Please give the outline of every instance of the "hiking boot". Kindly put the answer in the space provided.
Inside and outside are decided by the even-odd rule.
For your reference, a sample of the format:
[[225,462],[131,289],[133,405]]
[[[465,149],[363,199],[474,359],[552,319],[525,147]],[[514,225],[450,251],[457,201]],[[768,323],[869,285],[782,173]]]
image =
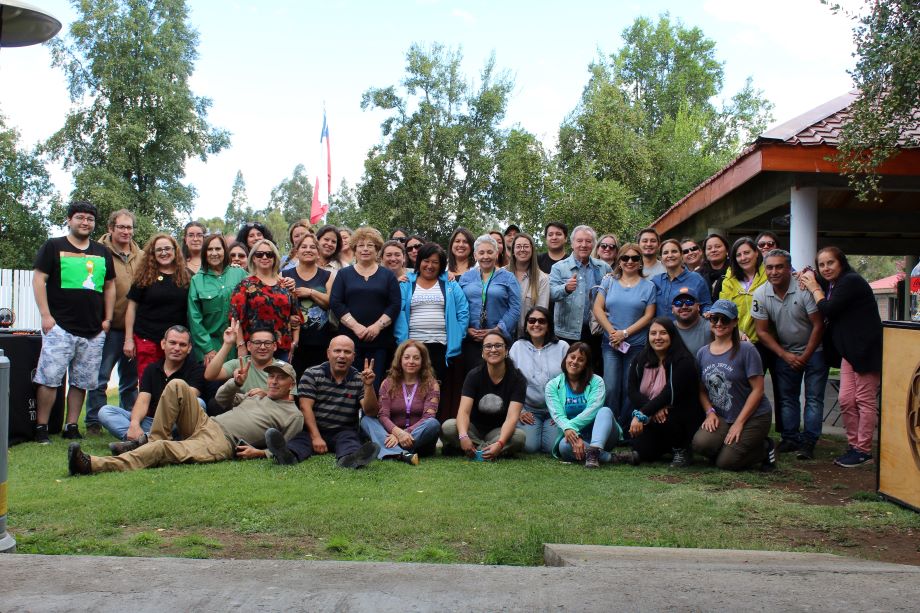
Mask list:
[[297,464],[297,459],[287,446],[286,441],[282,433],[278,429],[270,428],[265,431],[265,438],[266,448],[271,454],[276,463],[280,465],[293,465]]
[[87,436],[101,436],[103,433],[103,429],[101,425],[97,423],[87,424],[85,430]]
[[370,440],[361,446],[358,450],[342,457],[336,462],[339,467],[357,469],[364,467],[371,463],[377,456],[380,450],[380,446]]
[[141,436],[134,440],[121,441],[109,443],[109,448],[113,456],[118,456],[134,450],[148,442],[148,438],[146,434],[142,434]]
[[51,441],[49,436],[48,425],[46,424],[37,424],[35,430],[34,441],[41,445],[50,445]]
[[776,448],[776,452],[781,453],[789,453],[797,451],[800,447],[799,443],[795,441],[788,439],[783,438],[779,444]]
[[62,433],[62,438],[67,439],[78,440],[83,438],[80,432],[76,423],[70,423],[66,424]]
[[640,461],[639,454],[634,450],[630,450],[628,451],[611,453],[611,464],[628,464],[634,466],[639,465]]
[[851,447],[846,453],[836,459],[834,463],[838,466],[846,468],[854,468],[864,464],[871,463],[873,459],[871,455],[860,451]]
[[761,466],[761,471],[768,472],[774,471],[777,469],[776,446],[772,439],[768,437],[765,441],[765,456]]
[[586,451],[586,455],[584,467],[588,469],[594,469],[599,468],[600,462],[600,455],[601,449],[593,446],[589,446]]
[[672,461],[669,468],[685,468],[690,466],[690,461],[689,450],[682,448],[672,448]]
[[814,449],[815,447],[814,443],[803,443],[799,448],[796,454],[797,459],[802,460],[814,460]]
[[92,469],[90,456],[82,452],[80,443],[76,442],[71,442],[68,448],[68,462],[69,474],[72,476],[79,475],[87,475],[92,474]]

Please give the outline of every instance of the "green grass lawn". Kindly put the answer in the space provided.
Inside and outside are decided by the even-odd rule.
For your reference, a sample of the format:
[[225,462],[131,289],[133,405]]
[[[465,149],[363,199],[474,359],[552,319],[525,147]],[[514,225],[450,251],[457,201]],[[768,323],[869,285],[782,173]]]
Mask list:
[[[726,473],[698,464],[686,471],[669,470],[666,464],[606,467],[595,472],[540,456],[483,464],[455,458],[424,459],[419,467],[381,461],[362,471],[335,469],[332,457],[317,457],[295,467],[280,467],[264,460],[166,468],[72,478],[67,475],[66,442],[54,435],[52,446],[21,444],[10,449],[9,528],[23,553],[262,558],[288,558],[487,563],[533,565],[542,563],[542,543],[556,543],[829,551],[817,541],[804,543],[785,534],[783,529],[835,534],[855,530],[887,532],[920,530],[920,516],[863,493],[844,506],[809,505],[780,484],[806,483],[812,477],[789,460],[776,473]],[[107,454],[108,436],[85,439],[84,448],[90,453]],[[827,463],[841,444],[827,447],[818,461]]]

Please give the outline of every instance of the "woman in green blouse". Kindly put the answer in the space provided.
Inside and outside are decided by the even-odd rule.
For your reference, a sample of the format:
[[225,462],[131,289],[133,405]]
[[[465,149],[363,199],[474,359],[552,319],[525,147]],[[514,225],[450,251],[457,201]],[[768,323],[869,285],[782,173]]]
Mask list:
[[205,237],[201,269],[191,279],[188,302],[188,319],[196,357],[207,365],[222,345],[222,335],[228,324],[230,297],[242,279],[247,276],[247,271],[230,265],[229,252],[224,236],[215,234]]

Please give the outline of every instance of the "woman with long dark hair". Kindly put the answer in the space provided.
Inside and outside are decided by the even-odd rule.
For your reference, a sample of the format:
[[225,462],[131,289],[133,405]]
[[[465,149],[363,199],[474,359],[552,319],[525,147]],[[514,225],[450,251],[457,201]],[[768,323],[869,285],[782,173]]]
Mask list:
[[554,331],[554,323],[547,308],[540,306],[531,306],[525,316],[525,330],[521,338],[511,346],[510,356],[527,381],[527,390],[525,402],[520,418],[521,426],[526,435],[525,453],[552,453],[558,429],[550,416],[545,393],[546,384],[560,373],[565,354],[569,347],[568,343],[557,338]]
[[764,392],[764,376],[759,354],[750,342],[741,340],[738,328],[738,307],[733,301],[717,300],[709,311],[709,319],[713,334],[713,341],[699,350],[697,356],[702,384],[699,393],[705,419],[692,438],[692,451],[713,460],[717,467],[726,470],[741,470],[758,466],[765,470],[773,470],[776,464],[774,443],[768,436],[771,424],[772,407]]
[[557,427],[557,434],[552,454],[565,461],[583,461],[586,468],[598,468],[601,463],[638,463],[638,455],[633,451],[617,454],[609,452],[621,437],[621,430],[614,418],[612,410],[604,404],[606,393],[602,378],[593,373],[590,346],[583,342],[575,342],[567,349],[561,367],[562,372],[547,383],[545,390],[546,402],[551,416]]
[[166,233],[159,233],[152,236],[145,245],[143,259],[135,274],[134,281],[127,295],[128,302],[125,317],[125,337],[123,352],[127,358],[136,358],[139,382],[148,365],[165,357],[160,342],[169,328],[175,325],[187,326],[188,317],[187,308],[190,276],[177,241]]
[[473,251],[473,247],[475,239],[471,232],[463,227],[459,227],[453,233],[448,242],[448,265],[447,269],[450,280],[458,280],[459,277],[474,267],[475,263]]
[[319,248],[319,266],[327,271],[334,272],[342,268],[339,256],[342,249],[342,240],[338,230],[335,226],[329,225],[325,225],[315,232]]
[[728,270],[728,256],[730,245],[725,237],[717,233],[711,233],[703,240],[702,249],[705,260],[697,271],[708,282],[712,301],[718,300],[721,287],[721,282]]
[[824,351],[826,363],[840,366],[839,400],[848,442],[848,450],[834,461],[839,466],[849,468],[872,462],[872,439],[878,422],[878,395],[882,362],[882,327],[874,295],[870,286],[849,264],[845,255],[839,248],[831,246],[817,251],[816,263],[820,278],[816,278],[814,272],[806,269],[799,276],[800,285],[813,294],[819,310],[826,320]]
[[694,357],[687,349],[671,317],[656,317],[649,327],[647,344],[630,365],[628,388],[631,402],[634,409],[630,429],[633,448],[644,462],[657,460],[666,453],[672,453],[672,468],[686,467],[690,464],[689,450],[691,441],[703,418],[699,402],[699,377]]
[[514,274],[520,286],[521,305],[520,309],[522,315],[514,335],[519,338],[524,332],[525,326],[525,312],[534,306],[549,307],[550,290],[549,285],[549,275],[541,271],[539,267],[535,245],[532,237],[523,233],[519,233],[512,239],[510,258],[507,270]]
[[198,272],[202,265],[203,261],[203,241],[207,231],[206,227],[201,223],[193,220],[184,226],[181,249],[186,265],[192,275]]
[[[242,269],[230,265],[229,251],[224,235],[214,234],[205,238],[203,249],[204,256],[199,272],[192,276],[188,296],[188,322],[196,358],[204,362],[205,368],[221,347],[223,342],[223,334],[229,320],[230,298],[238,285],[246,276],[246,272]],[[230,355],[228,359],[232,359],[236,355]]]

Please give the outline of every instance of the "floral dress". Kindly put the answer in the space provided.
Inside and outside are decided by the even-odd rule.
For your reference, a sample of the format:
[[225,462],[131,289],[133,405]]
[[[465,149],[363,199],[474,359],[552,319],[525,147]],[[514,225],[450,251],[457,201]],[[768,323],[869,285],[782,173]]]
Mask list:
[[278,351],[290,351],[292,344],[292,318],[300,315],[296,299],[292,293],[278,284],[271,286],[263,284],[257,276],[253,275],[242,280],[231,298],[230,316],[239,320],[244,340],[248,341],[252,328],[258,325],[268,325],[278,334]]

